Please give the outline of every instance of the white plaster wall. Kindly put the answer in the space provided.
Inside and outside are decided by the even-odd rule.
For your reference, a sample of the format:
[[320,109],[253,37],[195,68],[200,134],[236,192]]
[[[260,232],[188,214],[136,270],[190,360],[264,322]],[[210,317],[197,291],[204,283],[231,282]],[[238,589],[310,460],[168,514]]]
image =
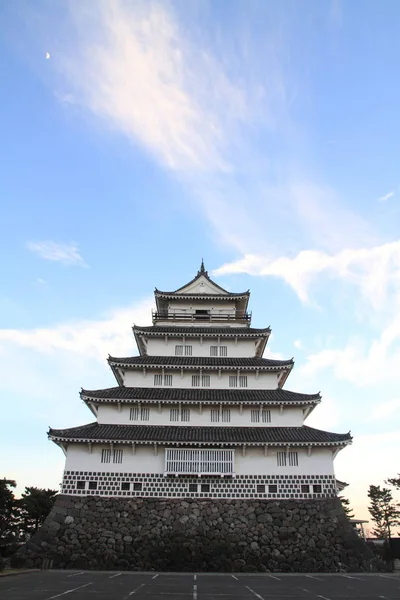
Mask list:
[[[154,374],[160,374],[162,369],[147,369],[145,375],[142,369],[125,370],[124,374],[120,371],[125,387],[159,387],[154,385]],[[257,379],[255,372],[240,371],[240,375],[247,375],[247,389],[276,389],[278,386],[278,374],[269,372],[260,372]],[[183,370],[183,376],[180,369],[165,369],[165,374],[173,374],[172,387],[179,388],[192,388],[192,375],[199,375],[200,370]],[[203,368],[203,375],[210,375],[210,388],[219,389],[229,389],[229,375],[238,375],[238,370],[226,371],[222,371],[220,378],[217,371],[208,371]]]
[[219,344],[217,337],[213,338],[204,338],[202,344],[199,338],[190,338],[190,336],[180,337],[157,339],[150,337],[147,338],[147,354],[151,356],[175,356],[175,345],[188,345],[192,346],[192,356],[205,357],[211,356],[210,351],[210,346],[227,346],[227,357],[246,357],[250,358],[255,356],[257,340],[251,339],[246,339],[239,338],[236,344],[231,338],[221,338]]
[[255,423],[251,422],[251,408],[255,409],[257,407],[243,407],[243,412],[241,415],[239,407],[229,406],[231,419],[229,423],[219,422],[211,422],[211,408],[216,409],[218,405],[209,406],[204,404],[201,414],[199,408],[195,405],[187,405],[182,402],[182,408],[190,408],[190,421],[170,422],[170,408],[178,408],[178,404],[161,406],[161,413],[157,405],[144,403],[141,406],[150,408],[150,414],[149,421],[130,421],[130,408],[135,405],[127,405],[121,404],[120,410],[117,405],[99,405],[98,412],[98,422],[102,424],[127,424],[131,425],[136,424],[154,425],[193,426],[242,427],[246,426],[253,427],[299,427],[303,425],[303,412],[301,407],[295,406],[287,407],[283,409],[281,414],[279,407],[271,407],[271,423]]
[[[123,461],[119,464],[109,463],[105,464],[100,462],[101,458],[101,449],[110,446],[100,445],[93,445],[91,454],[87,444],[70,444],[68,448],[65,469],[73,471],[82,471],[103,472],[164,474],[164,448],[158,448],[158,454],[154,455],[154,448],[149,446],[136,446],[136,454],[132,453],[132,448],[127,445],[118,447],[123,449]],[[297,449],[299,453],[299,465],[295,467],[277,467],[276,452],[284,449],[274,448],[269,448],[267,458],[264,454],[264,448],[246,448],[246,456],[242,456],[242,448],[235,449],[235,474],[240,475],[252,474],[265,475],[333,475],[334,473],[331,448],[312,449],[311,457],[307,455],[307,450],[301,448]]]

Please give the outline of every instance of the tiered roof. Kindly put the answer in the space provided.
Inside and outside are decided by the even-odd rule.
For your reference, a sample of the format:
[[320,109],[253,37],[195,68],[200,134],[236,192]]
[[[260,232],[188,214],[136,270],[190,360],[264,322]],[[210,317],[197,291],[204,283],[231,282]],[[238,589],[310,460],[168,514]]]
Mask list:
[[60,442],[79,441],[83,442],[128,443],[137,442],[153,444],[162,443],[175,444],[186,443],[202,445],[210,444],[217,445],[250,445],[254,446],[261,445],[286,446],[290,445],[303,446],[317,446],[324,445],[343,446],[351,442],[351,433],[343,434],[332,433],[305,426],[299,427],[224,427],[210,426],[206,427],[190,426],[121,425],[99,424],[95,422],[83,426],[66,429],[50,429],[48,433],[50,439]]

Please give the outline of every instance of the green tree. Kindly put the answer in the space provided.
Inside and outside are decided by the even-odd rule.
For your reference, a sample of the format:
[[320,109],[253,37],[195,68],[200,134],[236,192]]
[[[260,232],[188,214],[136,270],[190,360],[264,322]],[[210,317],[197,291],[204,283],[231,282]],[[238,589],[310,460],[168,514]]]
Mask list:
[[21,528],[24,532],[34,534],[40,526],[41,526],[51,510],[58,492],[56,490],[46,489],[42,489],[34,487],[26,487],[24,492],[18,501],[20,524]]
[[351,519],[354,518],[354,514],[352,509],[350,506],[350,501],[346,498],[343,496],[339,496],[339,500],[341,501],[342,507],[347,517],[347,518]]
[[387,488],[382,488],[379,486],[370,485],[368,495],[371,501],[371,504],[368,509],[371,515],[371,519],[375,524],[375,528],[371,531],[376,536],[374,537],[386,539],[391,537],[391,532],[393,527],[400,524],[400,516],[399,505],[393,501],[392,492]]
[[384,482],[400,490],[400,475],[399,473],[397,478],[390,478]]
[[14,480],[4,479],[0,479],[0,557],[8,556],[11,546],[16,542],[17,528],[17,512],[16,503],[13,490],[16,486],[16,482]]

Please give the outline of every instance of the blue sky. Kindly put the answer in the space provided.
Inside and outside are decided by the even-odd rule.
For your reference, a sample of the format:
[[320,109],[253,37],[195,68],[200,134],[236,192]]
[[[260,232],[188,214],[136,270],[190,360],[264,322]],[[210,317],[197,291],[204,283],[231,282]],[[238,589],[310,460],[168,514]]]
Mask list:
[[105,361],[106,356],[136,353],[129,326],[149,323],[153,288],[175,289],[194,276],[202,258],[218,283],[234,291],[252,290],[253,326],[272,326],[273,336],[267,353],[297,360],[286,388],[323,393],[323,404],[315,410],[308,424],[340,432],[352,430],[355,443],[336,458],[337,477],[350,483],[347,492],[359,517],[366,517],[367,487],[398,473],[400,444],[400,198],[398,163],[400,152],[398,3],[322,1],[137,1],[55,2],[13,0],[0,5],[0,68],[2,75],[0,194],[2,206],[0,225],[0,387],[3,421],[1,441],[2,474],[17,479],[20,485],[58,486],[63,468],[63,453],[46,439],[47,427],[71,426],[92,420],[78,396],[80,387],[95,388],[115,384]]

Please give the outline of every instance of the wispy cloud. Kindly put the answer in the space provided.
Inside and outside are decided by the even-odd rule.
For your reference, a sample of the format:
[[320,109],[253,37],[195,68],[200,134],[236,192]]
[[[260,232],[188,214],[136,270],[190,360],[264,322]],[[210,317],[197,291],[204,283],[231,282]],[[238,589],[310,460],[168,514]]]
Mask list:
[[389,192],[378,199],[379,202],[384,202],[386,201],[395,195],[395,192],[393,191],[391,191]]
[[323,274],[343,280],[357,286],[371,305],[377,308],[381,306],[391,286],[400,286],[400,240],[370,248],[347,249],[334,254],[330,254],[315,250],[302,251],[292,258],[286,257],[271,259],[265,256],[248,254],[241,259],[221,266],[212,273],[217,276],[238,273],[246,273],[256,276],[273,276],[281,278],[292,287],[302,302],[310,302],[309,289],[312,283]]
[[131,353],[134,345],[131,328],[134,322],[141,324],[150,324],[150,313],[152,301],[147,299],[135,305],[112,310],[102,318],[95,320],[87,320],[61,324],[47,328],[19,329],[0,329],[0,351],[6,349],[8,345],[15,345],[31,349],[41,353],[52,354],[59,352],[68,352],[77,355],[104,361],[109,353],[114,353],[118,354]]
[[58,262],[66,266],[73,266],[88,267],[81,255],[77,244],[73,242],[68,244],[58,243],[51,241],[40,241],[34,242],[32,241],[27,243],[27,249],[36,254],[43,259],[55,262]]

